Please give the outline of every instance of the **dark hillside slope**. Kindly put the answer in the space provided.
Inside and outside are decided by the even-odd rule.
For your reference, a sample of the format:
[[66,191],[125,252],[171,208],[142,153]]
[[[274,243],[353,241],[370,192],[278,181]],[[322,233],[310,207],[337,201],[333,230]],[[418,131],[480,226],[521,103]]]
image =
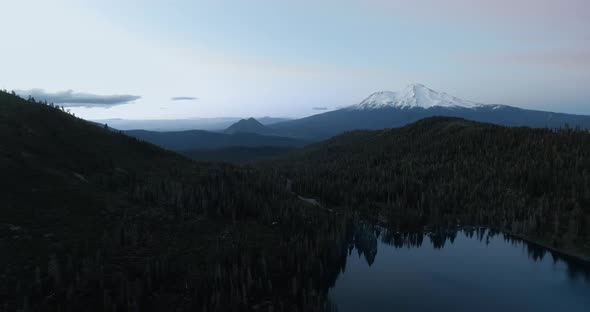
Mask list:
[[194,160],[207,161],[220,161],[239,164],[243,164],[252,163],[260,161],[272,159],[296,150],[296,148],[267,146],[257,147],[243,147],[238,146],[234,147],[229,147],[217,149],[209,149],[189,150],[177,151],[180,153]]
[[590,135],[587,131],[510,128],[452,118],[437,117],[422,120],[402,128],[373,131],[353,131],[307,147],[272,164],[292,178],[295,191],[324,201],[329,204],[363,211],[373,218],[378,218],[401,230],[429,225],[453,226],[457,224],[486,225],[509,231],[536,241],[590,259]]
[[[312,235],[297,241],[279,241],[283,237],[292,237],[296,231],[313,229],[319,235],[325,218],[316,217],[323,212],[304,206],[285,190],[284,183],[271,173],[222,164],[196,163],[152,145],[79,119],[51,106],[26,100],[0,91],[0,311],[85,311],[246,310],[262,302],[282,310],[313,310],[325,303],[326,289],[323,285],[335,272],[323,270],[315,284],[302,284],[293,291],[290,285],[301,280],[308,281],[310,270],[317,268],[322,258],[319,253],[329,252],[331,242],[318,240]],[[299,298],[315,294],[314,300],[305,302]],[[281,222],[281,228],[272,225]]]

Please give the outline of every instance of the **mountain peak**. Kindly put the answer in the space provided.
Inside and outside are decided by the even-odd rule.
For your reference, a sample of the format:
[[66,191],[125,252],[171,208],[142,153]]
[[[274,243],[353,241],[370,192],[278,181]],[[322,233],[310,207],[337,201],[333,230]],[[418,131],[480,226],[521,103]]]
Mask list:
[[470,108],[478,105],[473,102],[460,99],[449,95],[445,93],[435,91],[421,84],[414,83],[403,88],[400,92],[382,91],[373,93],[359,104],[352,107],[355,109],[375,109],[392,107],[399,108],[415,108],[413,107],[429,108],[438,106],[445,107],[465,107]]
[[238,133],[242,132],[251,133],[265,133],[269,131],[269,129],[257,120],[251,117],[247,119],[242,119],[228,127],[224,132],[230,134]]
[[413,90],[420,89],[428,89],[425,85],[418,83],[412,83],[408,85],[407,85],[405,89],[415,89]]
[[432,90],[421,84],[415,83],[408,85],[399,92],[401,96],[402,95],[407,97],[411,97],[416,96],[416,94],[427,92],[436,92]]

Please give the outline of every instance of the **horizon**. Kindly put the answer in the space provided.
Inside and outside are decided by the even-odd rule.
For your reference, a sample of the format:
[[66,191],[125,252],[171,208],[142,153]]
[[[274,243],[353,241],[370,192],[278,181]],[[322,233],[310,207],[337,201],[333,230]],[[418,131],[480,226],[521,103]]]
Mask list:
[[509,105],[522,108],[590,116],[590,3],[582,0],[554,1],[547,0],[487,1],[471,2],[464,0],[404,2],[400,1],[327,1],[320,4],[309,1],[278,3],[262,0],[247,3],[177,1],[172,4],[132,1],[124,3],[61,0],[49,3],[26,0],[2,5],[11,14],[0,20],[3,38],[10,43],[0,51],[0,56],[5,62],[0,88],[36,95],[37,99],[57,99],[80,117],[93,120],[114,119],[146,120],[265,116],[299,118],[359,103],[372,93],[379,91],[399,91],[411,83],[421,83],[434,90],[476,103]]

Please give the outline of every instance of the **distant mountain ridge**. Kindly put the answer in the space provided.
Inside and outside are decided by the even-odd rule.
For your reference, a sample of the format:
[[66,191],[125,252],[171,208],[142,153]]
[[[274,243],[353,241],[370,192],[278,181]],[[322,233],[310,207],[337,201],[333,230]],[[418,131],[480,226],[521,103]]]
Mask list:
[[[399,92],[383,91],[375,92],[358,104],[298,119],[280,121],[270,118],[264,118],[265,122],[254,118],[235,120],[224,119],[226,126],[213,132],[198,130],[166,132],[159,132],[135,130],[126,131],[127,134],[175,151],[217,149],[232,147],[300,147],[309,142],[320,141],[350,130],[374,130],[401,127],[425,118],[438,116],[443,117],[454,117],[506,126],[523,126],[537,128],[548,128],[577,127],[590,129],[590,116],[567,114],[523,109],[506,105],[478,103],[433,90],[421,84],[410,84]],[[114,122],[108,126],[117,128]]]
[[[108,124],[108,126],[115,129],[124,131],[129,130],[137,130],[139,129],[153,131],[178,131],[195,130],[218,131],[225,129],[241,119],[238,117],[218,117],[216,118],[194,118],[172,119],[145,119],[141,120],[114,118],[112,119],[97,119],[91,121],[101,124]],[[289,118],[269,117],[257,117],[257,120],[264,125],[268,125],[279,122],[290,120]]]
[[578,115],[523,109],[507,105],[489,104],[483,104],[461,99],[444,93],[435,91],[420,84],[411,84],[399,92],[381,91],[372,94],[360,103],[340,109],[303,118],[276,123],[267,127],[275,130],[278,135],[316,140],[322,140],[347,131],[361,129],[371,130],[400,127],[425,118],[437,116],[455,117],[507,126],[524,126],[538,128],[559,128],[567,126],[585,128],[590,128],[590,116]]
[[371,94],[358,104],[298,119],[266,117],[242,119],[236,118],[204,118],[169,120],[126,120],[120,119],[94,120],[99,123],[107,124],[112,128],[125,131],[139,129],[154,131],[172,131],[179,132],[196,129],[209,131],[222,132],[226,134],[245,133],[294,138],[306,141],[320,141],[346,131],[362,129],[373,130],[400,127],[425,118],[437,116],[455,117],[507,126],[524,126],[538,128],[561,128],[566,126],[590,129],[590,116],[524,109],[507,105],[478,103],[433,90],[421,84],[415,83],[407,86],[398,92],[386,91],[379,91]]
[[230,134],[198,130],[194,130],[171,132],[160,132],[141,130],[131,130],[123,132],[128,135],[173,151],[197,150],[210,149],[217,149],[229,147],[264,147],[268,146],[279,147],[301,147],[308,142],[299,139],[275,136],[267,136],[254,133],[240,133]]

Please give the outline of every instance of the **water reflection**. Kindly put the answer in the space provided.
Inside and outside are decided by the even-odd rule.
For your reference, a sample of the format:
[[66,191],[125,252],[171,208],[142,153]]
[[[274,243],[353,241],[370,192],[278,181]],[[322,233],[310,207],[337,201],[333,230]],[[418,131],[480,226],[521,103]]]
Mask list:
[[529,243],[510,235],[482,227],[468,227],[456,229],[414,233],[395,232],[368,223],[358,222],[350,224],[347,230],[348,255],[344,269],[330,291],[330,298],[340,311],[377,311],[406,310],[419,311],[444,310],[465,311],[475,309],[482,311],[515,310],[525,311],[532,310],[587,311],[590,306],[590,267],[588,263],[570,258],[535,244]]

